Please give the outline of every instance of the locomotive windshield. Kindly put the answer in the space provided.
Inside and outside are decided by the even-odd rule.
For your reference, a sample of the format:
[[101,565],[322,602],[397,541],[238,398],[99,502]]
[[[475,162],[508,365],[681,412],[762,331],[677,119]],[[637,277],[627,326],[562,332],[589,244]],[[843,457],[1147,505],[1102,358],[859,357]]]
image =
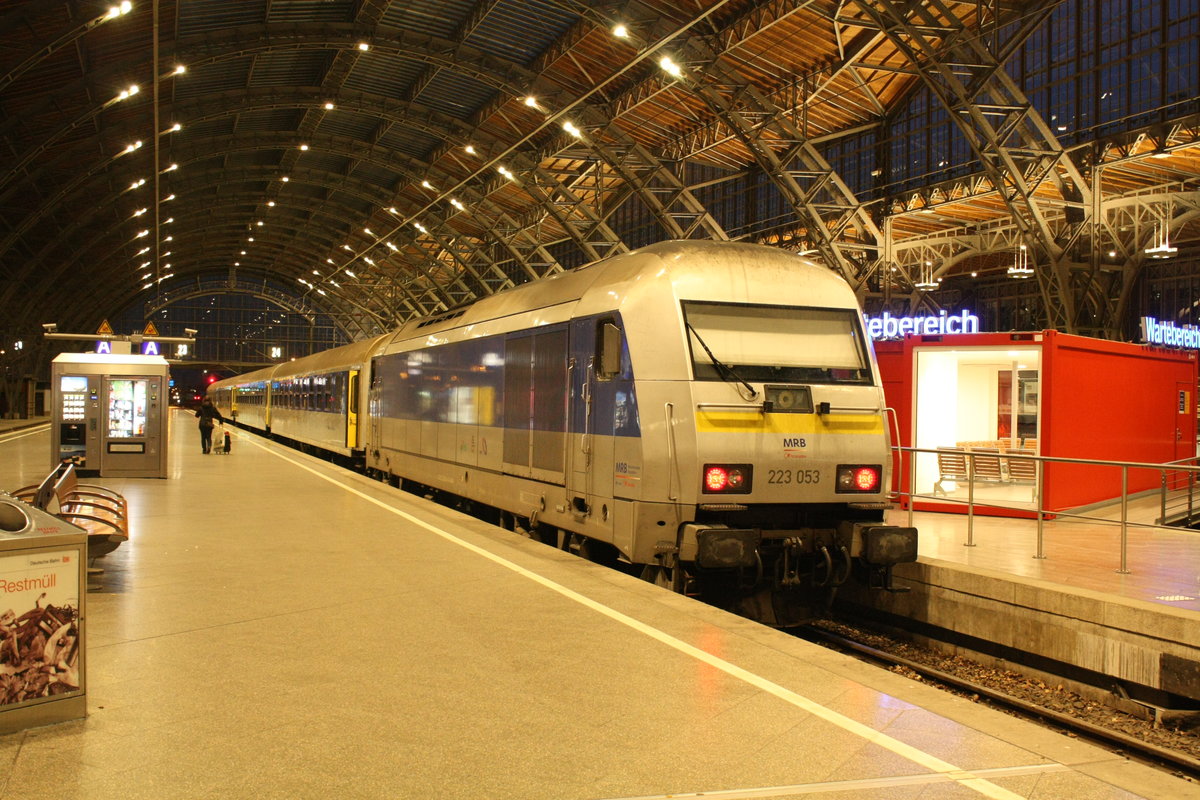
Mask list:
[[683,307],[693,365],[693,374],[697,380],[726,380],[724,373],[705,350],[705,344],[717,361],[736,372],[737,377],[751,381],[770,382],[844,384],[871,384],[872,378],[863,334],[856,310],[684,301]]

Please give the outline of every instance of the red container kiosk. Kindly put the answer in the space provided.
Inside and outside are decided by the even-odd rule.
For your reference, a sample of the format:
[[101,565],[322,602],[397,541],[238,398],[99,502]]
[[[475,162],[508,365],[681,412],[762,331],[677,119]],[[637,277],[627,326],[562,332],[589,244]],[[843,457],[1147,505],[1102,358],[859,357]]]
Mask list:
[[[901,445],[939,450],[917,455],[915,481],[916,509],[963,512],[970,487],[979,512],[1010,516],[1035,516],[1037,474],[1032,461],[1010,457],[1023,454],[1066,458],[1161,463],[1197,456],[1197,352],[1088,338],[1051,331],[1036,332],[909,335],[902,340],[875,342],[888,405],[895,410]],[[1087,465],[1049,464],[1044,471],[1042,508],[1047,511],[1064,511],[1121,497],[1121,470]],[[1129,470],[1130,494],[1159,487],[1162,474],[1150,470]],[[911,465],[905,455],[897,484],[906,499],[910,495]],[[969,484],[963,468],[966,452],[974,453],[974,481]],[[993,502],[1005,508],[986,508]]]

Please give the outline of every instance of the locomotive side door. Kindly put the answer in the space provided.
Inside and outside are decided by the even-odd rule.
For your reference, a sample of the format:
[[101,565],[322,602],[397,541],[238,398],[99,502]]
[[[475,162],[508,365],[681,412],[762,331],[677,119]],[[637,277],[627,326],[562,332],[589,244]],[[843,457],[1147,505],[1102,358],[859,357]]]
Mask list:
[[594,338],[593,319],[573,320],[571,328],[569,366],[570,396],[567,479],[566,485],[568,501],[577,515],[585,515],[590,507],[591,440],[594,381],[593,366]]
[[574,321],[572,330],[571,411],[570,462],[569,466],[568,497],[576,514],[587,515],[598,498],[608,499],[612,493],[614,396],[612,380],[620,371],[621,335],[613,316]]

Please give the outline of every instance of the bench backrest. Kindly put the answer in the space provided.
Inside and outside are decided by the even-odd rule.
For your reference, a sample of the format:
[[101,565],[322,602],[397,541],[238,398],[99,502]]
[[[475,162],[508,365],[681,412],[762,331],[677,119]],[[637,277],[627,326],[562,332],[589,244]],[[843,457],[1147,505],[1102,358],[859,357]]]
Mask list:
[[939,471],[941,478],[952,478],[959,477],[966,479],[968,472],[965,453],[962,449],[938,448],[937,457]]
[[55,488],[59,475],[59,467],[49,473],[46,477],[39,485],[34,493],[32,501],[32,505],[42,510],[47,510],[47,509],[55,495]]
[[60,469],[57,480],[53,484],[52,494],[58,500],[60,505],[63,499],[76,489],[78,485],[77,476],[75,472],[75,465],[72,463],[66,463]]

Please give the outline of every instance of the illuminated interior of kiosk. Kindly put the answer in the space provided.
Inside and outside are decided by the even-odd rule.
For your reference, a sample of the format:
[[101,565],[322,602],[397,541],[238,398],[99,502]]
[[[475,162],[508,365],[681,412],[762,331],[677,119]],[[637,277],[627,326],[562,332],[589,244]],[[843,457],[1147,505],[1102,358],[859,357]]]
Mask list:
[[959,453],[974,453],[974,497],[976,501],[1023,505],[1033,503],[1036,482],[1023,467],[1004,456],[1020,454],[1038,455],[1040,348],[916,349],[915,438],[916,447],[951,451],[941,459],[935,453],[921,454],[917,460],[916,494],[964,501],[968,495],[968,480],[954,466],[964,463]]

